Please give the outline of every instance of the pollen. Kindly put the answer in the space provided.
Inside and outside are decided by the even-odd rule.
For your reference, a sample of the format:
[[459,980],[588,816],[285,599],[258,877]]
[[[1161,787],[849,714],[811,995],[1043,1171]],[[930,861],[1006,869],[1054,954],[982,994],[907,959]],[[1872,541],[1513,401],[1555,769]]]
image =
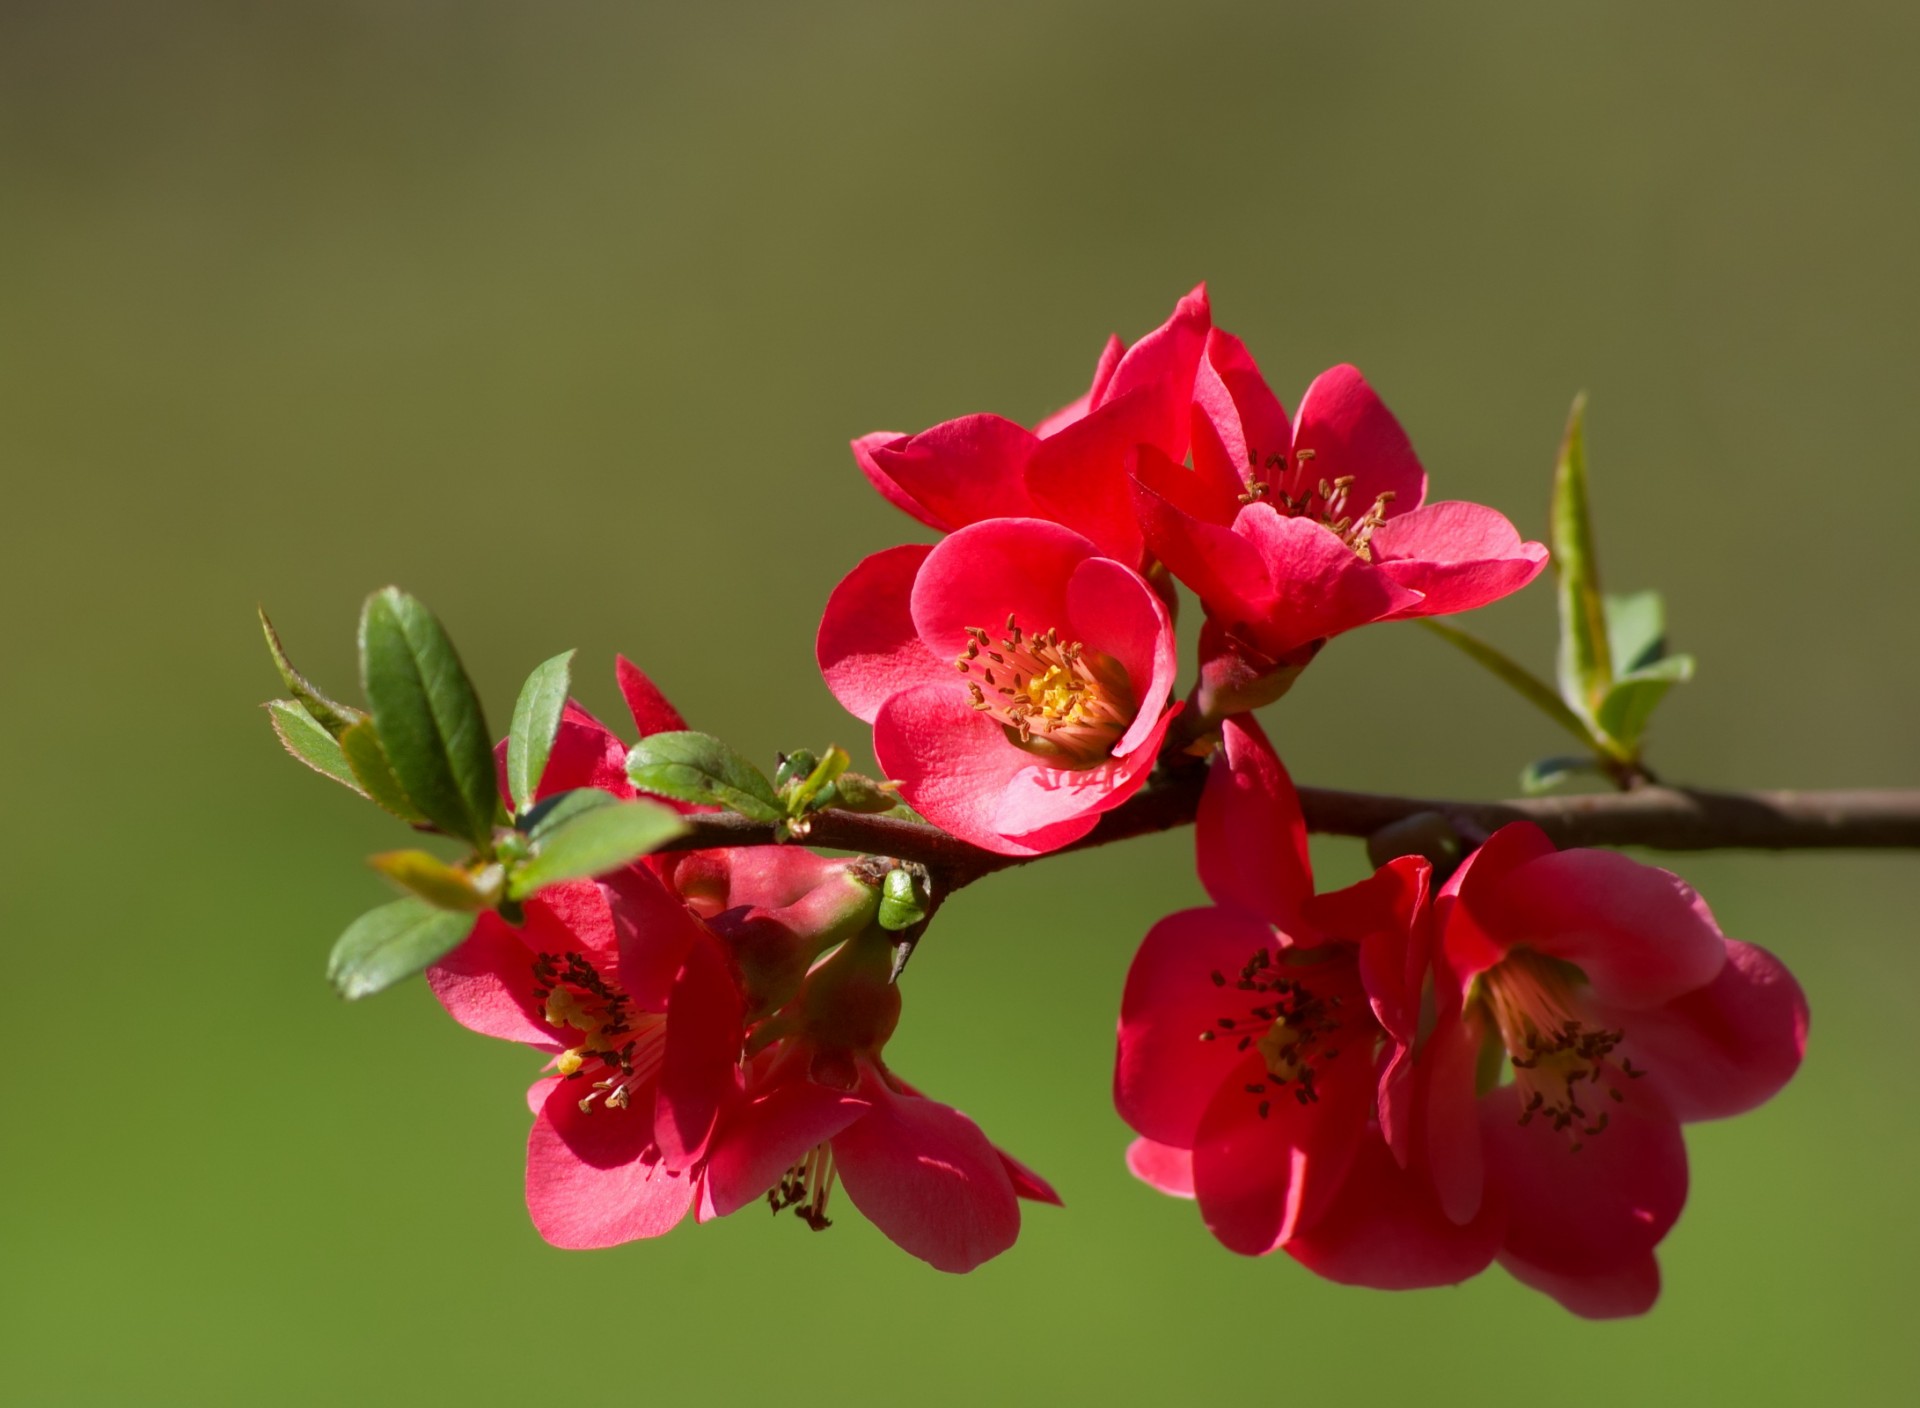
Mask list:
[[1056,629],[1030,634],[1011,613],[999,638],[982,627],[967,627],[968,645],[952,662],[963,677],[971,707],[996,721],[1016,745],[1074,768],[1090,767],[1106,758],[1134,719],[1135,705],[1131,685],[1119,663],[1077,641],[1062,641]]
[[[1385,523],[1389,504],[1398,496],[1391,490],[1377,494],[1370,505],[1361,511],[1351,496],[1356,476],[1314,477],[1310,467],[1316,453],[1306,447],[1288,454],[1269,454],[1263,463],[1258,452],[1250,448],[1246,492],[1241,495],[1242,504],[1265,501],[1286,517],[1304,517],[1321,524],[1341,538],[1363,561],[1373,561],[1372,536]],[[1262,480],[1262,471],[1271,477]]]

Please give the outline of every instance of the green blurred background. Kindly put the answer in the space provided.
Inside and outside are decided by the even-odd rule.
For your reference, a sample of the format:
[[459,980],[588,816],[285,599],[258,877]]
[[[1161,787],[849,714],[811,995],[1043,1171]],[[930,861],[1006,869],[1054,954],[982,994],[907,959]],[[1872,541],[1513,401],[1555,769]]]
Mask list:
[[[1920,341],[1920,23],[1911,4],[1584,4],[93,5],[15,2],[0,9],[0,449],[5,479],[6,994],[0,1225],[0,1397],[23,1404],[635,1401],[1186,1402],[1206,1397],[1478,1404],[1538,1393],[1556,1403],[1910,1403],[1915,1384],[1916,949],[1912,857],[1717,856],[1681,862],[1732,931],[1785,954],[1811,993],[1815,1040],[1802,1079],[1758,1115],[1693,1132],[1694,1203],[1665,1247],[1666,1298],[1643,1322],[1591,1327],[1494,1273],[1460,1290],[1394,1297],[1324,1286],[1282,1258],[1243,1262],[1124,1173],[1106,1081],[1123,966],[1150,920],[1197,897],[1184,836],[1054,862],[984,884],[948,909],[910,972],[896,1065],[1055,1179],[1069,1210],[1033,1209],[1016,1252],[961,1280],[924,1270],[851,1215],[824,1237],[757,1214],[598,1255],[549,1250],[526,1223],[520,1188],[529,1053],[454,1028],[419,984],[349,1009],[320,980],[332,937],[385,892],[360,859],[400,841],[393,823],[280,755],[256,706],[277,688],[250,614],[265,601],[307,670],[345,691],[361,594],[396,579],[450,624],[500,724],[526,668],[577,645],[583,698],[614,719],[613,651],[643,662],[696,721],[751,751],[865,739],[816,679],[810,640],[825,593],[857,556],[916,534],[864,488],[844,440],[987,408],[1030,420],[1082,390],[1106,333],[1141,334],[1198,278],[1289,400],[1326,364],[1359,362],[1407,424],[1442,496],[1485,500],[1541,533],[1551,457],[1570,396],[1589,387],[1597,508],[1610,585],[1666,589],[1677,641],[1703,663],[1655,729],[1655,762],[1677,779],[1730,786],[1916,783],[1913,386]],[[1301,779],[1320,784],[1495,797],[1559,737],[1423,632],[1398,627],[1344,639],[1269,718]],[[1544,587],[1483,615],[1485,631],[1544,666],[1552,603]],[[1357,874],[1357,847],[1320,851],[1327,878]]]

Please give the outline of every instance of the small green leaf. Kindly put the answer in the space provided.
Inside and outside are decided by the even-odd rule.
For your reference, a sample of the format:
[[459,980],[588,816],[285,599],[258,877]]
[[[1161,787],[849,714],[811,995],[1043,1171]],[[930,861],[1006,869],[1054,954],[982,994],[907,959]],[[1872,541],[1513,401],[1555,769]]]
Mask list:
[[552,748],[570,690],[570,665],[576,651],[570,650],[541,664],[528,676],[516,703],[508,735],[507,768],[509,791],[516,814],[531,807]]
[[536,841],[580,813],[620,803],[621,799],[608,792],[595,788],[581,788],[555,794],[539,802],[519,818],[520,828]]
[[1690,679],[1694,670],[1694,659],[1688,655],[1675,655],[1665,657],[1616,681],[1603,699],[1597,721],[1619,743],[1636,754],[1652,712],[1672,686]]
[[382,853],[369,857],[369,864],[387,878],[441,910],[474,912],[492,907],[499,897],[500,875],[499,866],[486,866],[477,874],[449,864],[423,850],[403,850]]
[[1528,764],[1521,774],[1520,783],[1523,794],[1530,796],[1539,795],[1576,776],[1602,774],[1603,770],[1596,758],[1590,755],[1576,756],[1557,756],[1540,759]]
[[268,647],[281,676],[289,691],[323,729],[336,739],[348,728],[366,717],[363,711],[334,701],[314,686],[294,667],[285,652],[280,639],[262,606],[258,615]]
[[883,882],[882,895],[876,919],[881,927],[890,931],[906,930],[926,919],[929,909],[929,900],[923,885],[911,871],[901,868],[887,872]]
[[340,996],[352,1000],[371,995],[421,971],[462,943],[473,929],[473,916],[434,908],[418,898],[406,897],[361,915],[341,936],[330,955],[326,974]]
[[832,805],[852,812],[873,814],[890,812],[901,805],[893,784],[879,782],[862,774],[848,771],[835,780],[834,787],[835,796]]
[[1549,545],[1558,580],[1560,631],[1558,671],[1561,698],[1582,718],[1593,719],[1613,677],[1593,539],[1584,444],[1585,393],[1574,400],[1556,468],[1549,523]]
[[338,742],[297,700],[275,700],[266,705],[275,734],[290,754],[314,770],[340,783],[363,797],[369,795],[357,779]]
[[1666,653],[1666,625],[1663,599],[1658,591],[1647,590],[1626,594],[1605,596],[1603,602],[1611,662],[1618,678],[1624,678],[1662,659]]
[[428,820],[411,801],[393,773],[380,742],[374,721],[370,718],[364,718],[340,734],[338,741],[347,763],[367,795],[387,811],[412,825],[424,825]]
[[488,730],[476,693],[445,630],[421,602],[392,586],[369,595],[360,624],[362,680],[381,744],[394,774],[415,806],[445,832],[469,840],[484,853],[490,851],[496,803],[496,775]]
[[789,815],[800,816],[818,804],[827,805],[835,782],[849,767],[851,760],[847,752],[837,746],[830,746],[825,754],[819,758],[804,779],[794,784],[787,794],[787,810]]
[[1501,679],[1589,748],[1601,748],[1589,724],[1569,707],[1552,688],[1497,648],[1440,617],[1420,619],[1419,624],[1456,647]]
[[595,807],[578,813],[549,830],[539,842],[534,855],[509,881],[508,897],[520,900],[548,885],[567,880],[587,878],[609,873],[647,854],[686,830],[685,820],[669,809],[651,801],[616,801],[614,805]]
[[767,778],[750,762],[715,737],[695,731],[654,733],[643,739],[629,752],[628,773],[636,789],[690,803],[720,805],[757,821],[772,823],[782,820],[786,813]]

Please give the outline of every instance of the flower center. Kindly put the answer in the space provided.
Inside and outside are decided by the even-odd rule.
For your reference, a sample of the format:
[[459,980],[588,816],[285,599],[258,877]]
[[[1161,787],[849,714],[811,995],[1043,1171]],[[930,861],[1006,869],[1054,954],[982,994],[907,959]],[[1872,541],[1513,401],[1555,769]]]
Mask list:
[[1295,1100],[1302,1105],[1318,1102],[1317,1064],[1337,1059],[1341,1051],[1325,1042],[1340,1030],[1340,996],[1319,996],[1303,984],[1277,970],[1272,954],[1264,948],[1255,951],[1234,978],[1217,969],[1209,975],[1215,986],[1250,995],[1244,1016],[1222,1016],[1215,1026],[1198,1034],[1201,1041],[1234,1038],[1238,1052],[1258,1048],[1269,1079],[1246,1083],[1245,1093],[1258,1099],[1257,1112],[1262,1120],[1270,1116],[1271,1093],[1291,1087]]
[[[1246,492],[1240,498],[1242,505],[1264,500],[1288,517],[1304,517],[1321,524],[1341,538],[1363,561],[1372,561],[1371,537],[1386,520],[1386,506],[1397,497],[1394,491],[1382,491],[1365,510],[1357,513],[1349,495],[1356,476],[1344,475],[1331,479],[1310,477],[1309,465],[1315,453],[1311,448],[1294,451],[1292,456],[1270,453],[1263,464],[1257,451],[1250,447]],[[1256,476],[1264,469],[1272,478],[1264,480]],[[1297,491],[1289,495],[1285,487],[1290,482]]]
[[586,1114],[598,1098],[609,1108],[625,1108],[634,1089],[657,1076],[663,1052],[666,1019],[663,1014],[630,1013],[628,996],[604,979],[584,955],[570,952],[564,955],[539,954],[533,961],[534,997],[542,1004],[544,1020],[557,1031],[577,1031],[583,1040],[554,1059],[553,1070],[571,1081],[598,1075],[578,1107]]
[[[1625,1100],[1620,1081],[1640,1079],[1646,1072],[1634,1068],[1629,1057],[1614,1063],[1610,1055],[1625,1037],[1622,1031],[1589,1027],[1577,1017],[1578,1000],[1574,986],[1585,979],[1575,966],[1523,949],[1514,951],[1482,977],[1481,1003],[1497,1029],[1513,1071],[1521,1102],[1520,1124],[1525,1126],[1538,1116],[1569,1137],[1571,1152],[1579,1152],[1585,1138],[1602,1134],[1610,1119],[1599,1103],[1603,1098],[1617,1103]],[[1581,1103],[1583,1098],[1597,1106],[1592,1112]]]
[[970,677],[966,686],[972,708],[996,720],[1016,745],[1072,768],[1085,768],[1104,760],[1134,719],[1135,705],[1126,675],[1116,661],[1075,641],[1062,641],[1054,628],[1034,635],[1023,630],[1011,613],[1006,620],[1005,635],[996,642],[985,628],[968,627],[969,645],[953,661],[957,671]]
[[767,1193],[768,1204],[775,1214],[789,1208],[814,1231],[821,1231],[833,1225],[824,1211],[835,1180],[835,1172],[830,1144],[822,1143],[810,1150],[807,1155],[786,1171],[778,1185]]

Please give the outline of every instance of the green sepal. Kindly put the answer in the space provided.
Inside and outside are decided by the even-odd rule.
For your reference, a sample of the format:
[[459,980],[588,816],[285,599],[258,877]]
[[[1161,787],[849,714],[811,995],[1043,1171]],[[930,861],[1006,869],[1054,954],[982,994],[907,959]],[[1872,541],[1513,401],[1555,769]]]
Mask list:
[[523,812],[531,807],[550,756],[570,690],[570,664],[576,652],[571,650],[543,662],[529,675],[517,699],[508,735],[506,765],[509,795],[515,812]]
[[1555,472],[1549,523],[1549,546],[1557,579],[1560,628],[1558,671],[1560,696],[1582,718],[1593,719],[1614,676],[1592,532],[1584,440],[1585,393],[1573,402]]
[[616,801],[612,804],[579,811],[542,834],[532,857],[509,878],[507,896],[518,901],[553,883],[604,875],[636,860],[687,831],[685,819],[665,806],[647,801]]
[[385,810],[412,825],[425,825],[428,819],[412,802],[394,774],[381,745],[375,723],[371,718],[364,718],[339,736],[339,743],[347,763],[367,795]]
[[498,865],[485,866],[477,873],[451,865],[427,852],[415,849],[380,853],[369,857],[369,864],[387,878],[438,909],[461,912],[475,912],[493,907],[500,897],[502,876]]
[[275,734],[288,752],[311,769],[338,782],[363,797],[369,794],[358,780],[338,742],[298,700],[274,700],[266,705]]
[[484,855],[490,851],[497,804],[496,774],[488,730],[475,690],[444,628],[422,603],[394,586],[370,594],[362,614],[359,636],[363,686],[388,764],[411,802],[444,832],[471,841]]
[[380,991],[425,969],[463,942],[473,929],[473,916],[436,908],[417,897],[406,897],[371,911],[354,921],[334,945],[328,961],[327,977],[341,997],[353,1001]]
[[787,813],[768,779],[753,764],[718,739],[695,730],[655,733],[642,739],[628,754],[628,774],[637,790],[689,803],[722,806],[758,822],[779,823]]
[[338,702],[323,693],[293,666],[271,621],[262,607],[257,609],[264,636],[275,664],[288,690],[320,727],[337,739],[344,731],[367,717],[363,711]]

